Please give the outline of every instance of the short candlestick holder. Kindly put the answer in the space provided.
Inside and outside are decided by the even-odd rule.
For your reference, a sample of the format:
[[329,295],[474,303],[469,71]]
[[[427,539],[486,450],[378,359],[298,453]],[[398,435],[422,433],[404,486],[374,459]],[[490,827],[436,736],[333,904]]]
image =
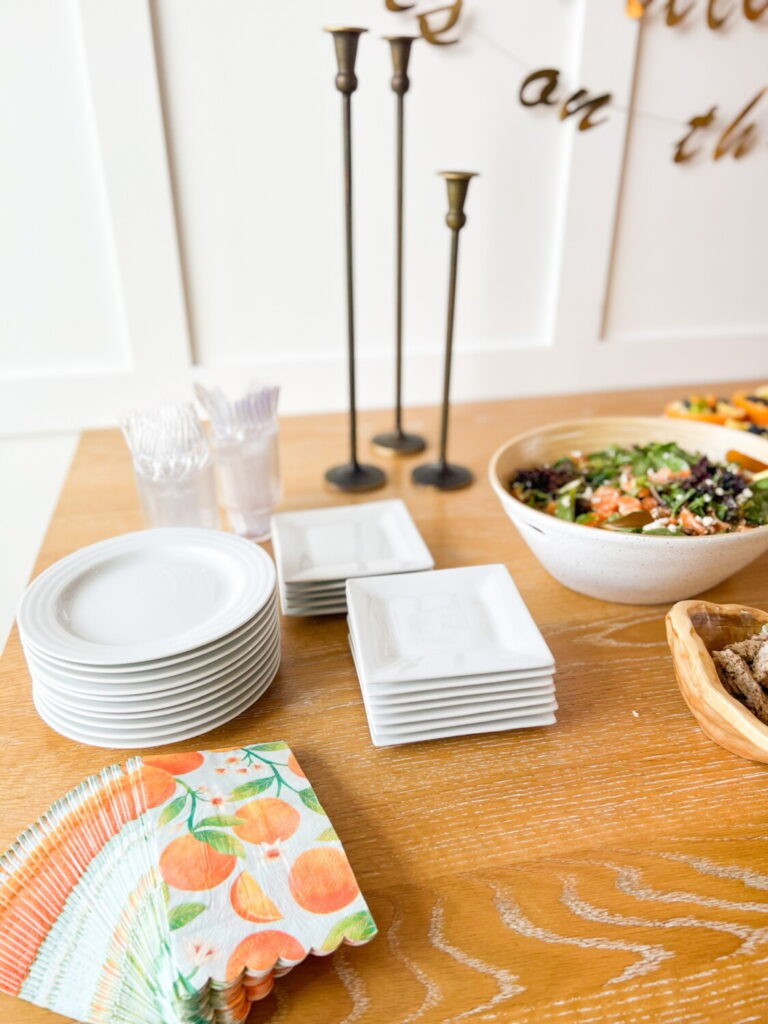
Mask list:
[[412,44],[418,38],[413,36],[394,36],[386,38],[390,45],[393,69],[391,87],[397,98],[396,133],[396,257],[395,306],[396,360],[395,417],[394,430],[377,434],[372,440],[373,448],[381,454],[392,456],[417,454],[426,448],[425,440],[417,434],[404,432],[402,420],[403,272],[404,172],[404,98],[410,87],[408,72]]
[[325,480],[336,489],[347,492],[364,492],[376,489],[386,484],[386,474],[377,467],[360,463],[357,456],[357,425],[355,363],[355,325],[353,251],[353,194],[351,98],[358,85],[355,69],[359,38],[367,30],[362,28],[325,28],[333,36],[337,63],[336,88],[342,95],[343,123],[345,226],[347,325],[350,421],[350,461],[326,471]]
[[477,172],[440,172],[447,184],[449,211],[446,217],[446,223],[451,231],[451,246],[443,396],[439,456],[438,461],[420,466],[413,471],[412,478],[415,483],[434,487],[441,490],[456,490],[470,485],[475,479],[470,469],[447,462],[447,445],[449,418],[449,402],[457,279],[459,234],[466,222],[464,209],[469,183]]

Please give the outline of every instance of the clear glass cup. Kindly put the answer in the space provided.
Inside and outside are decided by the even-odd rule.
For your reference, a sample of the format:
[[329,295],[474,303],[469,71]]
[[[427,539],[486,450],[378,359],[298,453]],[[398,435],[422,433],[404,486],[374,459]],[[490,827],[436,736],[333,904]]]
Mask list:
[[204,466],[194,468],[182,478],[177,479],[147,476],[136,470],[136,481],[144,522],[147,527],[191,526],[218,529],[221,525],[217,502],[213,463],[210,457]]
[[279,470],[277,405],[279,390],[276,386],[252,384],[242,396],[234,399],[226,396],[221,388],[205,386],[197,382],[195,389],[198,398],[210,416],[213,452],[220,501],[226,512],[232,530],[238,534],[260,541],[268,539],[271,529],[271,514],[282,497]]
[[193,405],[187,403],[180,405],[169,405],[150,410],[133,412],[122,421],[123,434],[132,453],[137,485],[145,526],[149,528],[157,527],[186,526],[220,529],[220,518],[216,493],[214,465],[209,444]]
[[243,440],[214,440],[213,449],[220,500],[234,533],[261,541],[270,536],[272,511],[281,498],[278,446],[278,430],[276,424],[261,433]]

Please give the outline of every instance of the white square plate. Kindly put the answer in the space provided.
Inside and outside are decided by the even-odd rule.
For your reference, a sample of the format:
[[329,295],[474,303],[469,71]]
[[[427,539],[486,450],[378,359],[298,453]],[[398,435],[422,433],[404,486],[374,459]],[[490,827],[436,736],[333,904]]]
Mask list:
[[281,581],[288,583],[324,582],[387,573],[410,572],[432,568],[434,562],[405,505],[400,499],[276,514],[271,521],[275,557]]
[[510,698],[496,701],[469,701],[459,705],[411,712],[402,709],[384,710],[377,708],[370,708],[375,729],[396,734],[454,725],[459,725],[500,718],[525,717],[535,714],[557,711],[558,704],[553,694],[547,697]]
[[351,580],[347,581],[347,605],[361,673],[366,684],[414,681],[505,672],[553,671],[554,659],[504,565],[490,565]]
[[548,726],[556,723],[555,714],[551,712],[521,718],[507,719],[500,718],[495,721],[427,730],[419,733],[400,735],[376,730],[369,724],[373,744],[380,747],[415,742],[485,733]]
[[467,698],[474,700],[491,698],[500,699],[506,696],[551,696],[555,693],[554,677],[550,675],[489,674],[483,676],[457,677],[408,683],[378,684],[368,687],[361,675],[353,638],[347,636],[361,687],[365,692],[365,699],[373,707],[395,708],[403,705],[431,707],[442,705],[467,702]]

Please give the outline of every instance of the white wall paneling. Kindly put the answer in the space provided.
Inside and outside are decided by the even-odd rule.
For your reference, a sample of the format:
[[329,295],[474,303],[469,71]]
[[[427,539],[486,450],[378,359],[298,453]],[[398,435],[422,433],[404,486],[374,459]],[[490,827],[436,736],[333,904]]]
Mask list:
[[[2,105],[8,110],[0,125],[3,149],[0,196],[5,207],[0,242],[2,308],[0,319],[0,433],[26,433],[114,422],[121,411],[138,402],[186,391],[183,383],[189,363],[186,317],[149,14],[146,3],[127,0],[12,0],[0,7],[0,68]],[[13,321],[6,320],[10,301]]]
[[[131,406],[187,395],[194,376],[239,386],[251,375],[280,382],[286,412],[345,407],[340,108],[331,45],[320,26],[349,19],[372,28],[359,47],[359,91],[354,98],[359,387],[362,405],[392,402],[394,105],[385,32],[414,30],[413,15],[387,13],[383,0],[287,0],[271,5],[245,0],[9,0],[0,9],[0,291],[0,434],[111,423]],[[435,171],[464,166],[482,173],[471,187],[462,246],[454,396],[459,399],[768,374],[768,290],[764,286],[764,240],[768,233],[768,96],[753,111],[760,141],[744,160],[710,158],[720,130],[768,80],[768,18],[750,23],[735,13],[719,33],[708,29],[702,0],[682,26],[667,28],[662,3],[652,4],[641,24],[625,17],[623,0],[466,0],[459,45],[439,48],[416,44],[407,106],[406,395],[409,402],[438,401],[448,254],[444,188]],[[523,108],[517,98],[523,76],[541,66],[561,69],[560,100],[579,88],[614,94],[605,125],[577,133],[575,117],[561,123],[556,107]],[[688,118],[717,104],[719,115],[694,162],[676,166],[671,156]]]

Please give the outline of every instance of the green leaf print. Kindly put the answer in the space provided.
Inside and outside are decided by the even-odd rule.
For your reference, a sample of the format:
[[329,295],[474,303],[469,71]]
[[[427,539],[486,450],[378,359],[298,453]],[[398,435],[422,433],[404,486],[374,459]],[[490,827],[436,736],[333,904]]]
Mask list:
[[259,795],[271,786],[275,780],[273,775],[267,778],[253,780],[236,787],[229,795],[230,799],[235,800],[240,800]]
[[288,744],[283,741],[277,741],[269,743],[251,745],[243,749],[254,751],[274,751],[288,749]]
[[206,910],[206,905],[201,903],[186,903],[178,905],[170,910],[168,918],[170,929],[172,931],[179,929],[193,920]]
[[206,843],[214,849],[222,853],[234,855],[245,860],[245,850],[239,839],[227,833],[210,830],[196,831],[193,834],[198,840]]
[[171,801],[163,810],[158,819],[158,824],[162,826],[168,823],[178,816],[184,808],[187,800],[186,793]]
[[218,827],[233,827],[245,824],[246,819],[231,815],[215,815],[205,818],[198,822],[195,828],[200,829]]
[[338,841],[339,837],[332,825],[317,836],[316,841],[323,842]]
[[321,949],[325,952],[333,951],[345,939],[352,943],[361,943],[369,941],[377,932],[377,927],[369,911],[360,911],[345,918],[332,927],[322,945]]
[[305,806],[319,814],[325,814],[325,813],[314,791],[310,786],[301,790],[298,794]]

